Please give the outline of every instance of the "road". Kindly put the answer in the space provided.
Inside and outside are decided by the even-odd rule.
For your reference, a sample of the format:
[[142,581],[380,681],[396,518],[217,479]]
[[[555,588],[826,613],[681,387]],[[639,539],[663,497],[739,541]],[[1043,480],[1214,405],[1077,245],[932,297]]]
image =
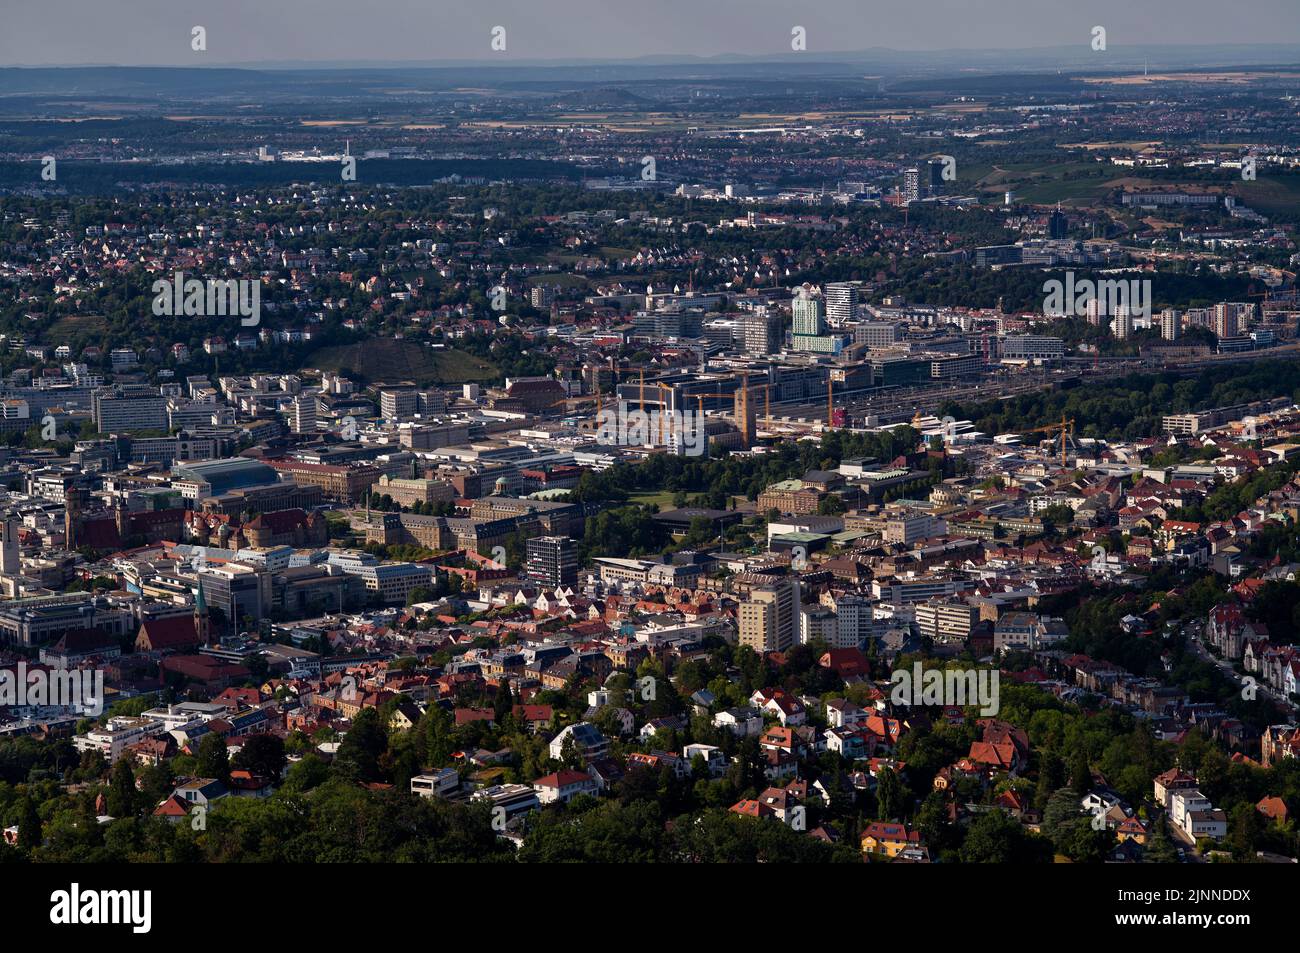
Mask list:
[[[1204,623],[1193,622],[1183,627],[1183,632],[1187,639],[1187,643],[1194,655],[1199,659],[1214,665],[1227,677],[1240,687],[1244,686],[1244,677],[1235,670],[1231,663],[1212,654],[1202,641]],[[1298,706],[1283,694],[1275,690],[1253,676],[1249,676],[1254,680],[1256,693],[1282,705],[1290,713],[1295,714]]]

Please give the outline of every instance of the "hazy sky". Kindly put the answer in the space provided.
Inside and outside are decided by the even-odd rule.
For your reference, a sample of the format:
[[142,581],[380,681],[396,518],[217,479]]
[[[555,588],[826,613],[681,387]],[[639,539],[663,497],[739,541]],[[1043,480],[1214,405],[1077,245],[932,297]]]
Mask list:
[[[790,28],[805,26],[809,51],[850,51],[882,46],[900,50],[1007,49],[1088,43],[1093,25],[1105,26],[1111,48],[1137,44],[1300,43],[1299,0],[801,0],[357,0],[0,0],[0,65],[112,63],[130,65],[284,61],[615,58],[665,54],[790,54]],[[207,28],[207,53],[191,52],[189,35],[196,24]],[[496,24],[506,27],[506,53],[492,53],[489,33]]]

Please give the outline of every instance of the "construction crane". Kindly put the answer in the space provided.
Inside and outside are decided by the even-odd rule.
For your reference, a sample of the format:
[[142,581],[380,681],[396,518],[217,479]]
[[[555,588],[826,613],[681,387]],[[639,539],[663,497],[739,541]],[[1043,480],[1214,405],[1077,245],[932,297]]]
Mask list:
[[1060,422],[1028,430],[1024,433],[1045,433],[1054,434],[1059,432],[1060,438],[1061,465],[1064,469],[1067,465],[1067,438],[1072,440],[1075,422],[1073,418],[1067,418],[1063,416]]
[[[673,425],[668,413],[669,401],[674,391],[671,386],[661,383],[656,384],[662,393],[666,391],[666,395],[661,396],[662,403],[659,432],[660,443],[666,445],[673,436]],[[667,439],[665,439],[665,424],[667,429]]]
[[[1300,297],[1297,293],[1298,289],[1294,285],[1290,287],[1274,288],[1267,288],[1263,291],[1253,291],[1247,292],[1247,297],[1256,298],[1261,298],[1260,306],[1261,314],[1267,314],[1276,310],[1293,310],[1300,301]],[[1285,272],[1290,281],[1294,281],[1295,276]]]

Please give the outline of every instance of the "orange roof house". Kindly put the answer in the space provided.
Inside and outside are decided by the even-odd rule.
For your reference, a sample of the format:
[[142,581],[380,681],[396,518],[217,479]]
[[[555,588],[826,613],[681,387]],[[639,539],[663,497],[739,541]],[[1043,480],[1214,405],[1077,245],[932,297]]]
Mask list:
[[775,818],[777,814],[776,810],[761,801],[754,799],[743,799],[730,807],[729,812],[749,817],[760,818]]
[[906,825],[887,822],[873,822],[866,827],[861,838],[861,848],[863,853],[894,857],[909,847],[921,846],[921,838],[918,831],[908,829]]
[[1265,796],[1256,805],[1256,809],[1271,820],[1280,823],[1284,823],[1288,820],[1289,814],[1286,804],[1279,796]]

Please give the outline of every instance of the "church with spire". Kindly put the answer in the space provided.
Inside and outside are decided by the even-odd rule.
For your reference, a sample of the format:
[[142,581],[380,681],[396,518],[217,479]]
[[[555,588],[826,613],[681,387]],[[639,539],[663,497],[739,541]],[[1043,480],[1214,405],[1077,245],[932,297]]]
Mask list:
[[214,640],[209,609],[201,575],[195,593],[192,613],[188,616],[179,614],[146,619],[142,624],[135,641],[135,651],[162,655],[177,653],[190,653],[205,646],[219,643],[219,638]]
[[193,617],[195,635],[200,646],[212,644],[209,612],[204,592],[203,581],[200,575],[195,599]]

